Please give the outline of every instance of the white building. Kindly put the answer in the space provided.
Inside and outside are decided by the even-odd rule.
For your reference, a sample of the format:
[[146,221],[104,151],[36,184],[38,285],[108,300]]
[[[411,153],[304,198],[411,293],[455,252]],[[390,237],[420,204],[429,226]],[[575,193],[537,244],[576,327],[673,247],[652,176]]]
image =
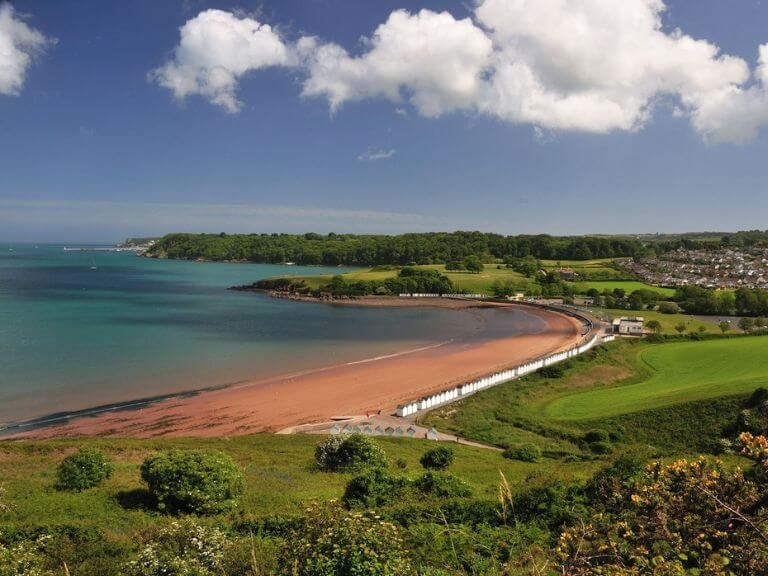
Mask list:
[[644,334],[644,317],[621,317],[613,320],[612,325],[612,330],[614,334],[639,336]]

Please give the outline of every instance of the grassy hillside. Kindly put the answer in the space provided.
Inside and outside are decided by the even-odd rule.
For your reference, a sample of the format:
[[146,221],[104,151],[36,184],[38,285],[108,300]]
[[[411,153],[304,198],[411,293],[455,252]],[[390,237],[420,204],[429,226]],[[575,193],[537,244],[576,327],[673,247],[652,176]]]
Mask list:
[[638,361],[647,368],[648,376],[637,382],[612,388],[591,390],[567,395],[546,404],[543,411],[548,418],[556,420],[570,420],[612,416],[694,401],[734,395],[745,394],[768,382],[768,337],[753,337],[697,342],[685,342],[651,346],[638,352]]
[[590,429],[603,429],[616,434],[615,445],[630,443],[651,444],[669,454],[709,445],[720,437],[723,428],[732,423],[744,399],[755,389],[768,383],[768,338],[764,337],[739,338],[652,344],[639,340],[620,340],[567,363],[563,376],[549,378],[537,374],[490,389],[453,405],[434,411],[426,416],[424,422],[472,438],[502,446],[533,442],[552,455],[571,455],[581,457],[589,453],[584,444],[583,433]]
[[[317,436],[256,435],[226,439],[173,439],[151,440],[119,439],[0,443],[0,484],[6,489],[6,499],[11,505],[11,512],[0,516],[0,532],[6,533],[29,529],[35,526],[78,526],[107,531],[119,540],[130,539],[132,532],[152,524],[159,516],[149,505],[139,473],[139,466],[145,457],[159,450],[203,448],[220,450],[232,456],[245,475],[246,486],[239,513],[251,518],[266,518],[299,513],[308,502],[340,498],[351,475],[325,473],[317,470],[314,463],[314,447],[323,437]],[[476,496],[495,499],[500,470],[519,488],[534,477],[568,480],[586,477],[594,466],[574,468],[562,462],[550,461],[533,464],[504,459],[498,451],[455,445],[456,461],[451,470],[470,484]],[[101,486],[81,493],[62,492],[55,489],[55,469],[61,459],[83,445],[100,448],[116,462],[116,474]],[[377,440],[389,456],[393,471],[404,465],[406,473],[419,474],[419,457],[436,443],[424,440],[382,438]],[[229,515],[220,515],[219,521],[232,521]]]

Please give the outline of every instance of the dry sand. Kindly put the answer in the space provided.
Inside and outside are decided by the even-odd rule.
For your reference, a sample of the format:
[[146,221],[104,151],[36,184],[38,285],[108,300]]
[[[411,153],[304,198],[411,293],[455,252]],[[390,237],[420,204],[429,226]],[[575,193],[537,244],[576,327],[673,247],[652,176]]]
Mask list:
[[[189,436],[206,437],[236,435],[279,430],[294,425],[325,421],[338,415],[356,415],[372,412],[390,413],[399,404],[573,345],[580,339],[581,325],[576,319],[555,312],[525,307],[526,313],[537,316],[546,322],[548,328],[540,333],[489,340],[477,340],[444,342],[380,358],[317,369],[301,373],[243,383],[190,396],[171,398],[138,409],[117,411],[79,417],[61,424],[27,431],[11,436],[17,438],[40,438],[86,436],[150,437],[169,436]],[[474,303],[447,300],[443,305],[454,307],[470,307]],[[388,300],[372,299],[366,302],[354,301],[348,304],[383,305]]]

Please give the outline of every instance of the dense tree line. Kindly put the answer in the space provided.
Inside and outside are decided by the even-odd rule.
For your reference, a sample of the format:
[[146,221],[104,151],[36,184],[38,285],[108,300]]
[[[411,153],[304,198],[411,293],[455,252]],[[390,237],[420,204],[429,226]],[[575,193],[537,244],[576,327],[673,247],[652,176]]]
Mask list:
[[247,290],[252,289],[283,292],[304,295],[320,296],[324,294],[330,294],[334,296],[353,296],[415,294],[449,294],[459,292],[450,279],[436,270],[405,267],[399,271],[397,276],[380,280],[349,280],[342,275],[336,275],[330,281],[314,291],[302,280],[295,280],[291,278],[283,278],[265,279],[258,281],[251,286],[236,288],[240,290]]
[[454,232],[450,233],[416,233],[393,236],[383,235],[313,234],[296,235],[284,234],[215,235],[205,234],[171,234],[162,238],[147,252],[148,256],[182,259],[199,259],[215,261],[244,261],[260,263],[276,263],[291,262],[308,265],[385,265],[442,264],[475,258],[485,261],[532,257],[538,259],[583,260],[595,258],[631,257],[643,254],[644,247],[639,241],[622,238],[593,237],[509,236],[477,232]]
[[713,250],[723,248],[748,248],[756,246],[768,246],[768,231],[751,230],[732,233],[713,234],[708,237],[704,235],[700,237],[689,235],[680,235],[676,237],[667,238],[658,242],[651,242],[653,251],[659,254],[675,250],[680,248],[692,250]]
[[719,315],[764,316],[768,315],[768,291],[757,289],[739,288],[734,292],[718,291],[692,286],[686,286],[678,289],[674,298],[683,310],[691,314]]

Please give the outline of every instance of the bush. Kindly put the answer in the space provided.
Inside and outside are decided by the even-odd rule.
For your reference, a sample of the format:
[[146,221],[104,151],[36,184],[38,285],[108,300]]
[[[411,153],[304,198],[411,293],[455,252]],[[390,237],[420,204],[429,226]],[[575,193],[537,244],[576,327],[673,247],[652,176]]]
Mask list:
[[171,450],[146,458],[141,467],[141,476],[148,486],[150,491],[157,499],[159,509],[171,512],[191,512],[203,514],[217,513],[233,506],[236,498],[242,490],[242,476],[232,459],[220,451],[184,450]]
[[506,458],[531,463],[536,462],[542,457],[542,451],[536,444],[523,444],[521,445],[513,445],[504,450],[503,455]]
[[110,477],[113,471],[113,466],[111,462],[101,451],[91,448],[82,448],[76,452],[66,457],[59,465],[57,469],[57,487],[62,490],[77,491],[82,491],[98,485],[104,480]]
[[407,486],[407,480],[402,477],[391,476],[384,468],[375,468],[363,474],[352,478],[347,485],[342,500],[347,507],[362,507],[367,508],[378,507],[389,504],[398,498]]
[[606,441],[597,441],[589,444],[589,448],[593,453],[602,455],[611,453],[613,450],[613,446],[610,442]]
[[369,576],[409,576],[414,574],[400,530],[394,524],[384,521],[371,513],[348,513],[338,506],[328,505],[314,505],[307,511],[303,525],[287,538],[282,561],[283,573],[295,576],[336,576],[340,575]]
[[747,404],[749,407],[754,408],[758,407],[764,404],[768,399],[768,389],[763,387],[759,387],[754,391],[749,400]]
[[32,543],[27,541],[6,545],[0,542],[0,575],[5,576],[53,576],[53,572],[45,569],[46,547],[50,538],[45,536]]
[[552,379],[556,379],[561,378],[565,375],[566,371],[569,366],[564,363],[559,363],[544,367],[538,370],[539,375],[545,378]]
[[471,496],[472,492],[470,487],[464,481],[449,474],[432,472],[428,472],[413,482],[414,487],[423,494],[440,498],[458,498]]
[[586,432],[584,436],[584,440],[589,444],[596,442],[610,442],[610,435],[607,431],[599,429],[593,429]]
[[424,453],[420,460],[421,465],[426,469],[443,470],[447,469],[454,461],[454,453],[452,449],[448,447],[442,446],[430,450]]
[[365,467],[386,467],[387,461],[385,453],[373,440],[361,434],[356,433],[346,436],[331,436],[316,446],[315,453],[315,458],[318,465],[322,470],[331,471],[352,471],[359,470]]
[[199,576],[223,573],[222,568],[225,552],[230,544],[226,536],[219,529],[204,527],[188,519],[163,528],[140,552],[136,559],[127,564],[124,572],[129,576]]
[[679,305],[673,302],[661,302],[658,309],[662,314],[676,314],[680,312],[680,308]]

